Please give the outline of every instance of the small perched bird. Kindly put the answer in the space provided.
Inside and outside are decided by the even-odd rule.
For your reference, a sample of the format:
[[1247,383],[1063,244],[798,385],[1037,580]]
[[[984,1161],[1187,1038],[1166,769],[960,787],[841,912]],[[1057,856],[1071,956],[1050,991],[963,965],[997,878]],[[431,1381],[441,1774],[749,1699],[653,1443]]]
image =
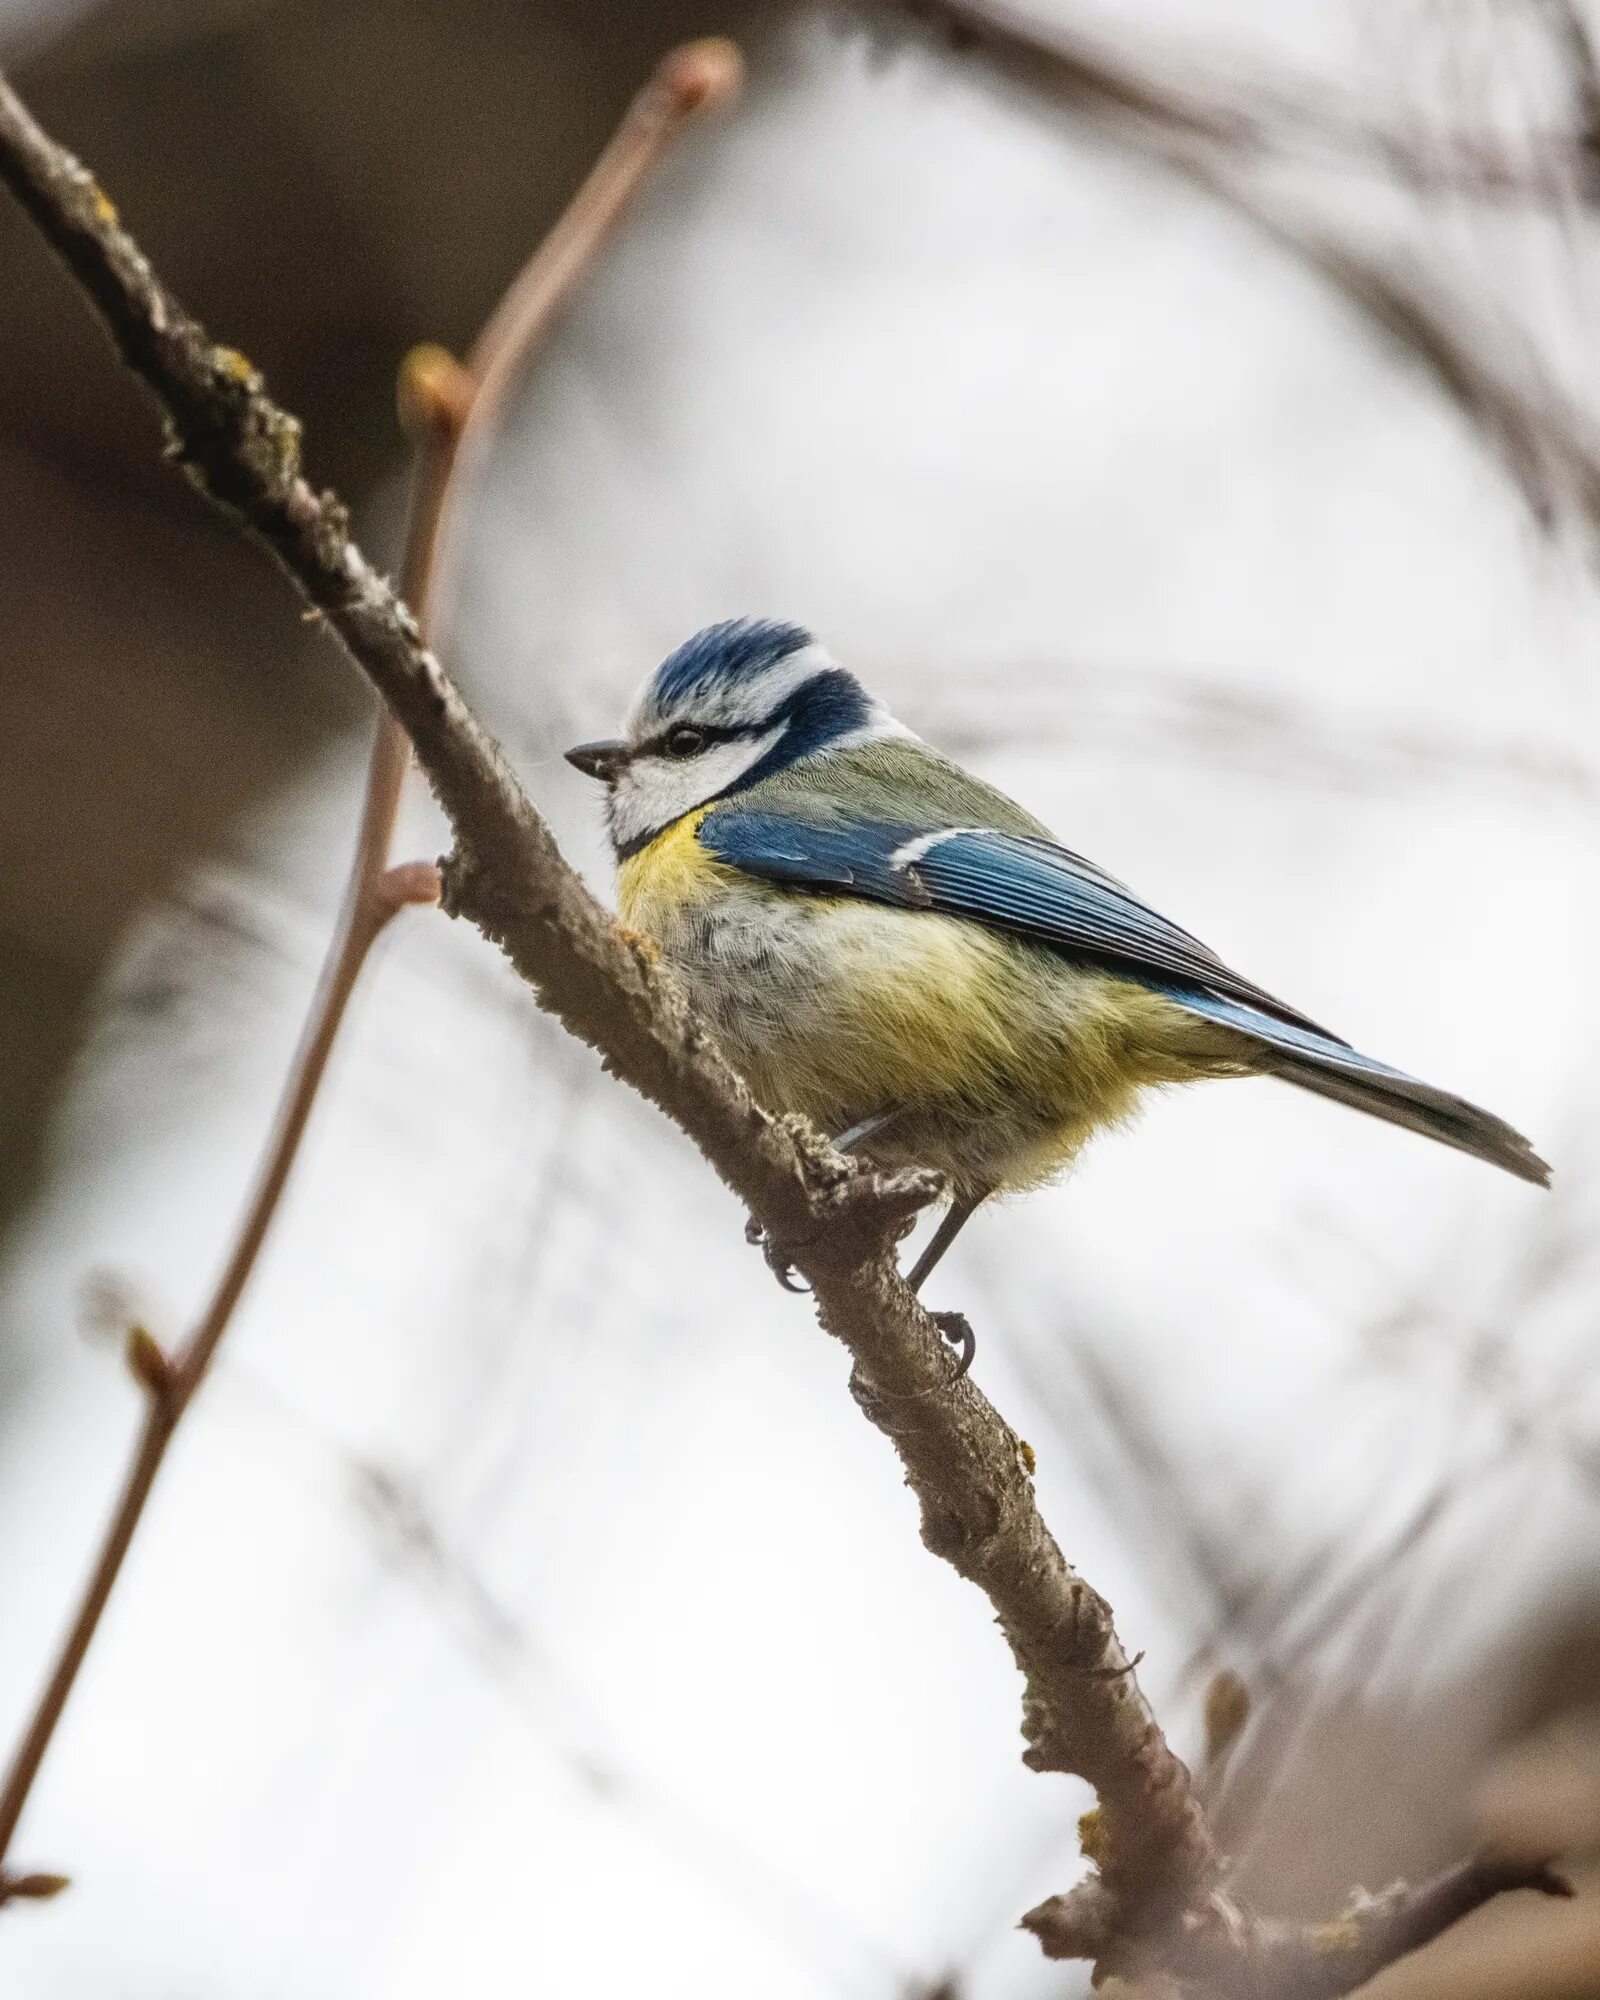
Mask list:
[[1126,1119],[1145,1088],[1209,1078],[1268,1074],[1435,1139],[1542,1186],[1550,1171],[1514,1129],[1482,1109],[1367,1057],[1244,978],[1098,868],[1067,849],[1016,803],[927,747],[798,625],[748,619],[708,627],[658,667],[628,717],[624,738],[574,747],[568,761],[605,785],[623,921],[658,945],[759,1102],[775,1113],[801,1113],[843,1146],[883,1164],[934,1167],[950,1186],[949,1211],[909,1279],[918,1287],[974,1210],[993,1192],[1038,1186],[1065,1169],[1096,1130]]

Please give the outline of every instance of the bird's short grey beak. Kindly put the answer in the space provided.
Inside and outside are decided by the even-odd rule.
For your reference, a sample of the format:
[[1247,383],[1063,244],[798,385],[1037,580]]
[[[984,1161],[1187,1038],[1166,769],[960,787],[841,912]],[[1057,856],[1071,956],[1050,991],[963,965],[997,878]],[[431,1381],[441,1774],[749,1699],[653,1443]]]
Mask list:
[[585,774],[607,784],[614,783],[626,762],[627,754],[625,743],[614,740],[602,740],[574,746],[565,753],[566,761]]

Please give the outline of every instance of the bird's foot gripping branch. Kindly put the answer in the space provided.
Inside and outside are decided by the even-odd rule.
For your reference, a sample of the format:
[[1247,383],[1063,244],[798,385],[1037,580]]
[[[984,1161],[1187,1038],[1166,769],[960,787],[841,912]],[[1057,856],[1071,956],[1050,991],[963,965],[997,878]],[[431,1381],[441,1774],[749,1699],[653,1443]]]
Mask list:
[[[171,455],[273,553],[401,724],[453,827],[456,849],[444,871],[444,904],[501,946],[546,1008],[685,1130],[771,1238],[789,1245],[825,1328],[850,1350],[854,1399],[896,1449],[921,1512],[925,1543],[986,1593],[1023,1676],[1023,1730],[1031,1767],[1085,1778],[1099,1795],[1091,1880],[1027,1919],[1047,1950],[1138,1977],[1160,1971],[1192,1990],[1308,1999],[1345,1992],[1488,1897],[1520,1884],[1554,1890],[1554,1878],[1469,1864],[1448,1883],[1379,1900],[1384,1914],[1306,1930],[1264,1924],[1223,1895],[1224,1867],[1183,1764],[1167,1745],[1116,1635],[1109,1606],[1067,1563],[1037,1510],[1028,1451],[970,1380],[958,1380],[941,1332],[901,1280],[894,1253],[905,1224],[937,1191],[925,1174],[873,1174],[802,1128],[762,1113],[649,951],[620,931],[563,860],[541,818],[431,652],[415,618],[350,539],[344,507],[302,475],[299,425],[272,401],[250,363],[212,340],[167,291],[86,169],[46,135],[0,78],[0,176],[89,295],[123,357],[165,412]],[[60,1706],[31,1718],[7,1787],[0,1864]],[[57,1877],[0,1875],[14,1899],[42,1893]],[[141,1459],[130,1487],[154,1475]]]

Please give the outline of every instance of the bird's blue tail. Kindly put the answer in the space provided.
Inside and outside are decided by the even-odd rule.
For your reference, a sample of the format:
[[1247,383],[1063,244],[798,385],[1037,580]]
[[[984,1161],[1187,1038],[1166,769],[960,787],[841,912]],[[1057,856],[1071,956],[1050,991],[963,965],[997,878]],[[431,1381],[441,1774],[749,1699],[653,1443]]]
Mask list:
[[1252,1068],[1466,1152],[1529,1183],[1548,1187],[1551,1170],[1520,1134],[1499,1118],[1466,1101],[1362,1055],[1335,1037],[1280,1019],[1241,1002],[1195,988],[1163,988],[1169,997],[1190,1011],[1237,1033],[1251,1044]]

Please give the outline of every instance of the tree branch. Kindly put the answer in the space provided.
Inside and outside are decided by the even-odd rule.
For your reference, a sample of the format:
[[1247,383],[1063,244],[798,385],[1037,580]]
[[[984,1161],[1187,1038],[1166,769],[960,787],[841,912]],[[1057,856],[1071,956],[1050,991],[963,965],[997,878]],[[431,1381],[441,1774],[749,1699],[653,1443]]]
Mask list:
[[920,1506],[925,1543],[987,1594],[1024,1677],[1023,1731],[1031,1767],[1085,1777],[1100,1797],[1084,1841],[1097,1870],[1090,1883],[1053,1906],[1048,1945],[1114,1966],[1244,1967],[1268,1932],[1220,1896],[1221,1863],[1184,1767],[1163,1738],[1115,1632],[1110,1607],[1067,1563],[1036,1509],[1027,1451],[969,1378],[960,1378],[936,1327],[899,1277],[894,1245],[938,1188],[927,1174],[880,1174],[840,1155],[798,1121],[772,1119],[757,1106],[647,945],[620,930],[560,856],[550,832],[426,645],[416,619],[354,545],[338,498],[313,489],[301,473],[298,424],[271,401],[251,364],[212,341],[165,290],[87,171],[44,134],[0,79],[0,174],[98,306],[124,359],[155,393],[167,416],[170,455],[268,545],[401,723],[455,830],[456,850],[444,867],[445,903],[502,948],[547,1008],[683,1129],[810,1283],[822,1324],[849,1349],[855,1401],[895,1446]]
[[[215,1291],[181,1351],[169,1358],[144,1328],[129,1330],[126,1359],[147,1397],[146,1414],[129,1471],[75,1613],[0,1789],[0,1902],[39,1898],[66,1885],[60,1876],[7,1874],[3,1865],[23,1810],[94,1638],[171,1440],[233,1318],[278,1210],[353,991],[375,941],[402,908],[438,902],[441,876],[432,862],[390,866],[388,858],[409,757],[408,739],[391,712],[383,709],[375,731],[363,807],[343,903],[256,1180]],[[708,104],[726,101],[737,85],[741,60],[730,44],[714,40],[689,45],[672,53],[639,95],[572,202],[509,289],[462,366],[438,349],[417,349],[401,371],[400,411],[418,451],[402,571],[405,591],[427,624],[463,445],[498,424],[510,384],[686,119]],[[111,205],[79,169],[73,181],[93,218],[112,223]],[[299,435],[294,420],[258,411],[258,435],[288,443]],[[210,348],[207,363],[242,385],[251,372],[241,356]],[[125,239],[117,267],[124,278],[139,271],[143,260]],[[146,301],[160,320],[159,289],[145,270]]]

